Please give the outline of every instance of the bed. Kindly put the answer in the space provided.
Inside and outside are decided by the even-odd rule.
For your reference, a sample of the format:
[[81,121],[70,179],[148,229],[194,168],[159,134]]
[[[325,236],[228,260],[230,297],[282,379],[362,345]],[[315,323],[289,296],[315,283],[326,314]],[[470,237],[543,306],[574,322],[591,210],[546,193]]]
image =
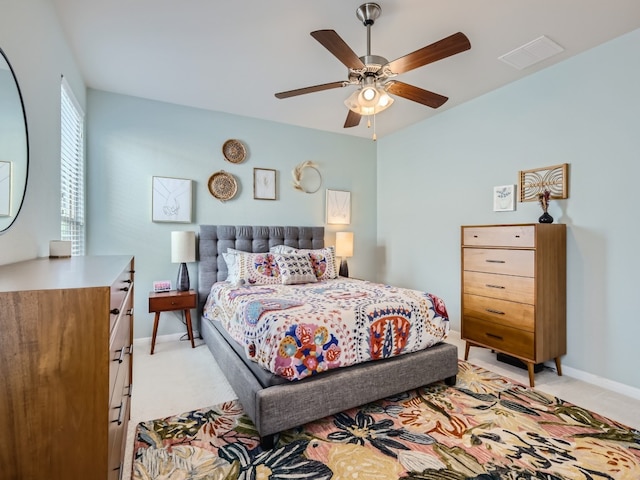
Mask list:
[[450,385],[455,384],[458,368],[456,347],[445,342],[440,342],[428,348],[414,352],[334,369],[298,380],[289,381],[281,376],[272,374],[247,357],[246,347],[238,343],[222,326],[221,321],[204,317],[205,304],[215,283],[227,280],[228,270],[223,255],[229,248],[247,252],[268,252],[270,248],[279,245],[303,249],[322,249],[324,245],[324,227],[201,225],[199,235],[198,309],[201,335],[230,383],[245,411],[258,429],[264,449],[273,446],[276,436],[280,432],[344,410],[441,380]]

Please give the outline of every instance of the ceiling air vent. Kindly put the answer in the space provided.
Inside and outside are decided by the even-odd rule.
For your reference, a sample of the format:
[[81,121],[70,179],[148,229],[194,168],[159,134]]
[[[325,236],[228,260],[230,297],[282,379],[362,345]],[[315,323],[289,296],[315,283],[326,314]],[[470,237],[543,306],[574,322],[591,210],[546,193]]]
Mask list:
[[545,36],[542,36],[534,40],[507,53],[497,58],[507,64],[519,70],[526,68],[546,59],[563,51],[565,49]]

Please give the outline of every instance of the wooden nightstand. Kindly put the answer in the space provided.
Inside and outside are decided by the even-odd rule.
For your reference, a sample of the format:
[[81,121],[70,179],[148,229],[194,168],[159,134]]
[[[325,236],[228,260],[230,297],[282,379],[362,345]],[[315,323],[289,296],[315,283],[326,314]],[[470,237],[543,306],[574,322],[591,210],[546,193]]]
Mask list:
[[174,291],[155,293],[157,292],[150,292],[149,297],[149,312],[155,312],[154,326],[153,329],[151,349],[150,353],[153,354],[155,346],[158,325],[161,312],[182,310],[185,314],[188,335],[191,342],[192,348],[195,348],[192,326],[191,314],[190,309],[196,308],[197,300],[197,295],[195,290],[183,291],[178,291]]

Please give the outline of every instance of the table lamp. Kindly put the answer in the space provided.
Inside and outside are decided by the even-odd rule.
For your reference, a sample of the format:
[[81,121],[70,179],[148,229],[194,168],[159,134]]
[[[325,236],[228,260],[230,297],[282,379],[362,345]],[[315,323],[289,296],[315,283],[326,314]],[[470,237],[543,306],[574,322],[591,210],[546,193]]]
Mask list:
[[353,232],[336,232],[336,248],[335,252],[336,256],[341,257],[341,261],[339,271],[339,275],[345,277],[349,277],[348,266],[346,258],[353,256]]
[[195,232],[191,231],[173,231],[171,234],[171,259],[172,263],[180,263],[176,285],[177,291],[188,291],[190,288],[190,283],[188,269],[186,263],[195,261]]

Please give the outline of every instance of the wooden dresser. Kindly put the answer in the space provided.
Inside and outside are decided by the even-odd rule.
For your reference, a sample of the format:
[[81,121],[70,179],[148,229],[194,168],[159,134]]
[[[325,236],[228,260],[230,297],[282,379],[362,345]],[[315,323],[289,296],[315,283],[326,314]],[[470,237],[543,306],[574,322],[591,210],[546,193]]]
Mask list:
[[470,346],[481,346],[516,357],[527,364],[530,384],[534,387],[534,365],[554,358],[558,375],[562,374],[560,357],[566,353],[566,226],[562,224],[522,224],[516,225],[461,226],[462,284],[462,339],[466,341],[465,360],[468,359]]
[[132,380],[132,345],[134,260],[129,256],[95,256],[60,259],[44,258],[0,266],[0,377],[2,385],[0,396],[0,477],[8,479],[118,479],[121,475],[129,412]]

